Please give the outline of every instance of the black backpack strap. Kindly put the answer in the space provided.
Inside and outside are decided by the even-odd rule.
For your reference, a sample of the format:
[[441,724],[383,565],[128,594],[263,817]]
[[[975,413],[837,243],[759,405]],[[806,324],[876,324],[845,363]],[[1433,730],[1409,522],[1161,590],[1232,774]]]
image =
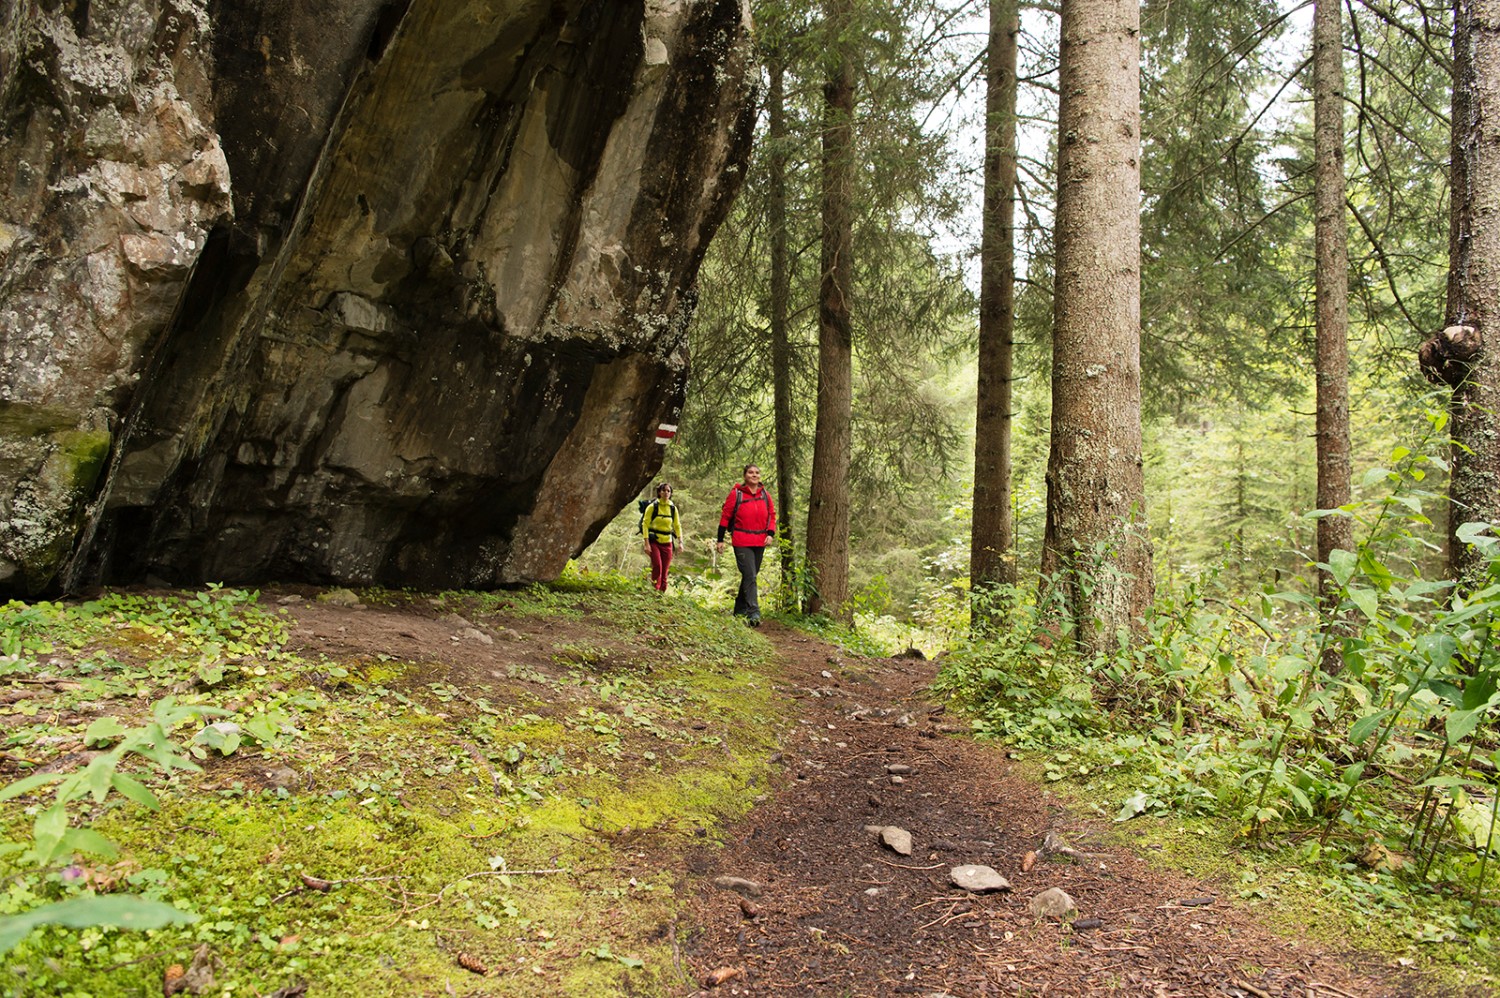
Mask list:
[[[745,501],[744,492],[736,486],[735,491],[735,502],[729,522],[728,529],[731,533],[737,529],[735,522],[740,504]],[[766,501],[769,509],[769,492],[763,488],[759,496],[753,497],[752,501]],[[763,529],[761,530],[741,530],[745,533],[769,535],[774,531]]]
[[673,526],[677,521],[677,513],[675,504],[669,501],[668,512],[668,526],[666,530],[662,530],[657,527],[657,519],[661,514],[659,499],[650,503],[651,511],[650,524],[646,531],[654,541],[658,535],[665,534],[670,542],[675,536]]

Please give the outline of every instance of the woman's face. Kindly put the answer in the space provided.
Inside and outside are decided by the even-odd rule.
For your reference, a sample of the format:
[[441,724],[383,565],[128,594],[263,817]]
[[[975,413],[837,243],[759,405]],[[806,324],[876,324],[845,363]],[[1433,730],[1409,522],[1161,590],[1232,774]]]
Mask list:
[[669,486],[663,485],[658,488],[657,493],[657,497],[663,499],[670,499],[673,489]]
[[761,471],[757,466],[751,465],[744,470],[744,483],[751,488],[758,487],[761,483]]

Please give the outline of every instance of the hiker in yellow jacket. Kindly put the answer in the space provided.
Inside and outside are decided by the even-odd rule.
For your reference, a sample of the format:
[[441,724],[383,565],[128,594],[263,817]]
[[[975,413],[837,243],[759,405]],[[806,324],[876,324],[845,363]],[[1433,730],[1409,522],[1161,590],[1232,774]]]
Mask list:
[[645,550],[651,560],[651,577],[654,588],[661,593],[667,591],[668,573],[674,552],[681,550],[682,536],[679,513],[671,499],[673,488],[663,481],[656,489],[656,499],[646,505],[641,522],[641,527]]

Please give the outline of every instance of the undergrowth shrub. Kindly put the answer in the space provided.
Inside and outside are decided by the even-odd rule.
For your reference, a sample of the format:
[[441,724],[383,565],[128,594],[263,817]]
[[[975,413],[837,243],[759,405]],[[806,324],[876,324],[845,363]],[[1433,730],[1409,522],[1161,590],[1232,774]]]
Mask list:
[[1500,652],[1493,637],[1500,613],[1500,543],[1491,524],[1463,524],[1456,535],[1488,557],[1488,574],[1465,589],[1422,577],[1412,553],[1433,530],[1423,508],[1440,497],[1421,488],[1428,467],[1445,468],[1440,458],[1397,448],[1389,468],[1372,469],[1363,484],[1386,494],[1309,516],[1351,516],[1360,539],[1355,551],[1336,551],[1322,567],[1337,583],[1337,604],[1323,607],[1310,593],[1291,588],[1236,594],[1211,573],[1160,597],[1132,643],[1091,657],[1048,629],[1049,614],[1029,586],[997,591],[1002,624],[977,637],[965,636],[945,661],[936,688],[971,711],[975,731],[1020,746],[1048,749],[1047,779],[1090,779],[1107,770],[1116,789],[1116,816],[1202,814],[1232,822],[1246,840],[1312,839],[1325,860],[1360,876],[1467,901],[1449,928],[1485,940],[1496,915],[1480,901],[1494,882],[1500,745],[1494,720],[1500,711]]
[[981,735],[998,737],[1021,746],[1064,744],[1106,728],[1108,716],[1094,698],[1096,665],[1055,647],[1034,589],[1011,586],[994,588],[972,598],[993,601],[996,611],[988,616],[999,623],[981,638],[964,640],[946,657],[935,688],[963,704],[974,714],[973,729]]

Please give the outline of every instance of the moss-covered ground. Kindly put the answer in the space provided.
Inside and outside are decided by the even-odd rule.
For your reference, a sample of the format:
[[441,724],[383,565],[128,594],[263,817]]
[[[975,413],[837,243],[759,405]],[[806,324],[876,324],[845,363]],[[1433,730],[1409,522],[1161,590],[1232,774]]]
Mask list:
[[684,850],[715,840],[724,823],[745,813],[764,786],[782,720],[770,700],[774,669],[765,640],[722,614],[625,586],[601,589],[565,585],[499,594],[362,592],[324,600],[315,593],[178,592],[112,593],[87,603],[11,605],[0,610],[0,673],[10,682],[1,707],[3,781],[86,766],[166,697],[206,712],[172,733],[201,769],[167,775],[137,756],[123,765],[161,800],[156,811],[115,792],[76,803],[70,821],[102,833],[117,850],[38,866],[24,853],[50,800],[46,788],[5,802],[0,915],[71,896],[130,893],[161,900],[197,917],[191,924],[149,931],[41,928],[1,959],[0,990],[24,995],[155,996],[181,970],[221,995],[319,994],[466,995],[652,995],[679,991],[686,978],[676,958],[676,874]]

